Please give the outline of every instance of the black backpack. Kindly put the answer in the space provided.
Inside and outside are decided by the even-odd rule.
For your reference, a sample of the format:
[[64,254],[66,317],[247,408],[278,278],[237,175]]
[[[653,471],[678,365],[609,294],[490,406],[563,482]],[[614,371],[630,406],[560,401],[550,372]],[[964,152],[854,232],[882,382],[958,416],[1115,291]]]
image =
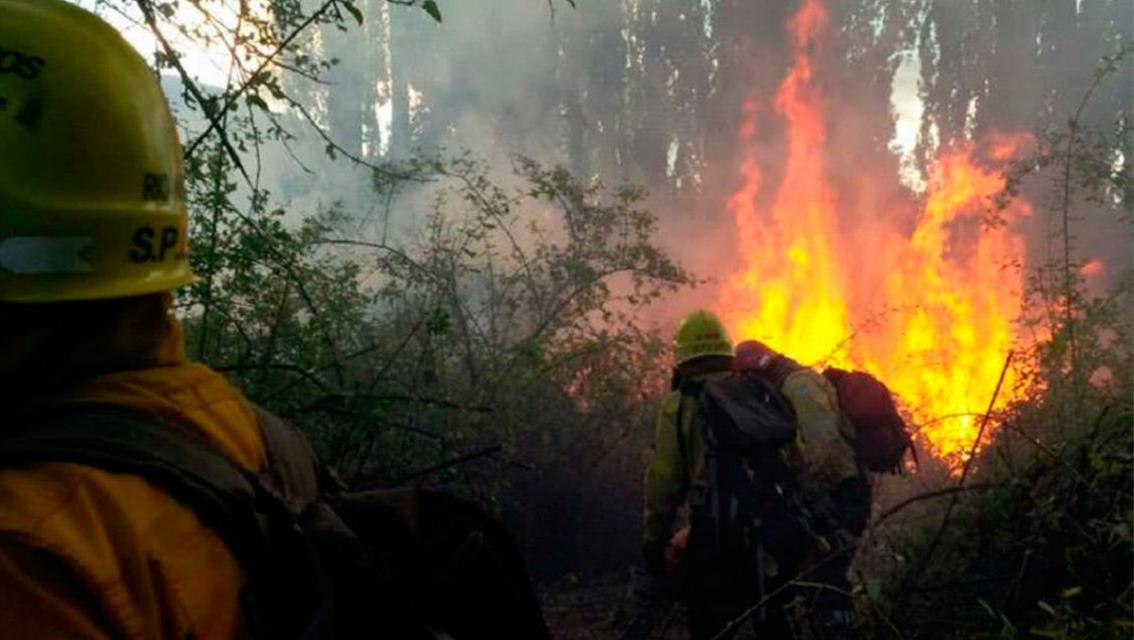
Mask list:
[[270,462],[267,474],[253,474],[232,463],[187,425],[169,424],[150,414],[107,405],[80,405],[20,429],[7,426],[0,440],[0,468],[45,462],[70,462],[141,476],[190,508],[225,541],[245,570],[249,581],[241,601],[253,635],[262,638],[395,638],[411,640],[499,638],[503,637],[546,638],[548,633],[518,548],[503,526],[471,502],[443,493],[414,489],[352,493],[344,491],[321,468],[304,436],[267,412],[257,410]]
[[[705,443],[705,469],[709,485],[708,508],[718,552],[726,555],[750,558],[766,552],[774,556],[781,567],[790,573],[798,566],[813,535],[810,516],[804,503],[795,474],[787,464],[784,447],[796,439],[798,430],[795,413],[787,398],[762,377],[749,373],[735,373],[712,381],[682,384],[683,396],[696,397],[699,402],[698,419]],[[763,569],[759,567],[759,578],[763,579]]]
[[837,393],[840,411],[849,419],[855,430],[855,449],[858,458],[865,467],[874,473],[899,473],[902,469],[901,463],[907,450],[913,452],[916,464],[916,452],[904,421],[897,410],[892,394],[886,385],[868,373],[857,371],[848,371],[836,368],[829,368],[823,371],[823,375],[834,387]]

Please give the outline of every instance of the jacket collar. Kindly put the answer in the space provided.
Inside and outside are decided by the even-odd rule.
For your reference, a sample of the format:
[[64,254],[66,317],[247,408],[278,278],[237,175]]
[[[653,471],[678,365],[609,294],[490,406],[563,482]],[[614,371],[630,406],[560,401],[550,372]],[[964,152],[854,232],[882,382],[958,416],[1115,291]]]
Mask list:
[[119,372],[182,364],[185,358],[181,325],[171,313],[172,298],[169,293],[109,300],[26,305],[0,304],[0,384],[5,398],[0,404],[0,417],[20,413],[22,408],[42,404],[46,400],[66,395],[68,389],[97,376]]

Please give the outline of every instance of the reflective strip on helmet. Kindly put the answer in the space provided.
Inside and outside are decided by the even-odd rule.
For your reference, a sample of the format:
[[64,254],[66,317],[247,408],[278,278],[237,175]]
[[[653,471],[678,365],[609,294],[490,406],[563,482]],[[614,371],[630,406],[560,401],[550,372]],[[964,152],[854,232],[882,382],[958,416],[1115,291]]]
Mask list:
[[31,275],[61,273],[88,273],[94,271],[93,267],[81,254],[93,241],[88,237],[12,237],[0,242],[0,267],[12,273],[22,275]]

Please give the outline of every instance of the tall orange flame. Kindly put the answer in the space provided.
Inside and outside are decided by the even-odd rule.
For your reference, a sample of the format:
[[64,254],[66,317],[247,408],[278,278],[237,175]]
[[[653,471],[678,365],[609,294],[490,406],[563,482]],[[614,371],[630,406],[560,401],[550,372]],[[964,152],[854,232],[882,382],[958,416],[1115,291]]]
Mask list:
[[[806,0],[788,25],[795,59],[776,96],[775,108],[786,130],[787,150],[783,175],[768,213],[757,208],[764,180],[754,146],[758,102],[747,102],[740,137],[748,152],[739,169],[744,184],[726,203],[733,215],[743,266],[721,286],[718,309],[736,339],[758,338],[805,364],[855,367],[868,370],[884,380],[913,413],[931,450],[955,466],[971,446],[1007,355],[1017,339],[1014,321],[1021,313],[1022,264],[1025,244],[1005,226],[983,227],[986,202],[1005,186],[1001,173],[976,164],[972,145],[944,151],[931,168],[928,190],[915,230],[902,232],[882,221],[868,244],[848,242],[840,231],[838,206],[826,179],[824,104],[815,80],[815,51],[828,24],[827,9],[817,0]],[[1001,163],[1013,157],[1020,136],[996,136],[988,143],[985,156]],[[1012,399],[1016,379],[1010,370],[996,406],[1003,406]],[[1031,214],[1028,204],[1018,200],[1004,213],[1009,220]]]

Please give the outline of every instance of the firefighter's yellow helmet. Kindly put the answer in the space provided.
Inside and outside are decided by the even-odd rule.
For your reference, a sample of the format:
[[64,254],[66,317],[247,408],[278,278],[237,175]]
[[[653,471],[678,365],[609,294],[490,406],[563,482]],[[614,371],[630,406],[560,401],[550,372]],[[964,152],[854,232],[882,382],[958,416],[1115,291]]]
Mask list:
[[0,301],[29,303],[126,297],[174,289],[195,280],[188,263],[187,224],[181,152],[171,112],[156,77],[142,58],[114,29],[93,14],[60,0],[0,0]]
[[704,310],[697,310],[686,317],[678,327],[674,342],[675,353],[677,364],[681,364],[699,357],[716,355],[725,356],[732,356],[732,345],[724,325],[714,313]]

